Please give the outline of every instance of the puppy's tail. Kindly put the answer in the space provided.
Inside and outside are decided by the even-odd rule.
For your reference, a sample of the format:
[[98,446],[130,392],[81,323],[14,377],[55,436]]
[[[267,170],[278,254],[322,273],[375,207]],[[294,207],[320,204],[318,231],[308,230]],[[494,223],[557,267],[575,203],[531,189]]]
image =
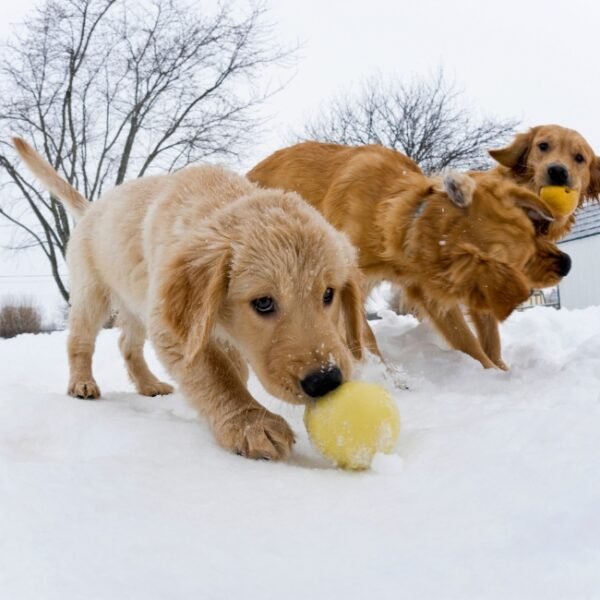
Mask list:
[[55,196],[60,199],[76,220],[80,219],[88,209],[91,203],[57,173],[55,169],[30,145],[23,138],[14,137],[12,140],[14,146],[21,158],[40,182]]

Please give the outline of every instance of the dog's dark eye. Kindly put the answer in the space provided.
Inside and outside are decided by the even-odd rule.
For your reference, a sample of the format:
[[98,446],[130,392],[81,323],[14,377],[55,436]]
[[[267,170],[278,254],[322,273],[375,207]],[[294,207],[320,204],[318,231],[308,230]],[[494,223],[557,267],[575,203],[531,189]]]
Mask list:
[[326,305],[330,304],[333,300],[334,294],[334,290],[331,288],[327,288],[324,293],[323,297],[323,301]]
[[585,158],[581,153],[580,155],[579,153],[575,155],[575,161],[578,163],[583,163],[585,162]]
[[549,150],[549,144],[546,142],[542,142],[538,144],[538,147],[540,151],[545,152]]
[[274,300],[269,296],[265,296],[252,300],[251,304],[255,311],[260,314],[265,314],[274,313],[276,310],[276,305]]

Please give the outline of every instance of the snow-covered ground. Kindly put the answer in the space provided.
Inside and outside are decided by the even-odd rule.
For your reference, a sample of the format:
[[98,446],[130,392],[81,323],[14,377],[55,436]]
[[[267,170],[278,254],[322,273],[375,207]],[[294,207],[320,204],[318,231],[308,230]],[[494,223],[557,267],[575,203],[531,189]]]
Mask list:
[[[379,341],[389,360],[403,370],[410,389],[391,388],[404,421],[396,456],[377,457],[372,472],[350,473],[332,469],[312,451],[303,427],[301,411],[268,398],[254,380],[255,395],[289,419],[299,437],[293,458],[287,463],[252,462],[218,449],[206,428],[181,397],[143,398],[133,392],[118,354],[115,331],[101,332],[94,365],[104,396],[97,402],[71,399],[64,395],[67,378],[64,332],[0,341],[0,598],[8,600],[299,599],[589,599],[600,597],[600,306],[573,312],[539,308],[511,316],[502,331],[509,373],[485,371],[469,357],[447,349],[427,325],[388,313],[375,326]],[[364,367],[363,378],[393,383],[377,364]]]

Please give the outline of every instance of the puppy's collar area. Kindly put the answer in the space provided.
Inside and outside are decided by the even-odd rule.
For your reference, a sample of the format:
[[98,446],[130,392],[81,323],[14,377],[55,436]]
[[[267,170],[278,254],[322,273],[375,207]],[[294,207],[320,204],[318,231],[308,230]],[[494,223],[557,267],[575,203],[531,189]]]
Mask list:
[[[415,226],[423,214],[428,204],[429,198],[427,195],[419,199],[419,203],[412,213],[411,224],[411,228]],[[414,253],[409,243],[406,243],[405,252],[408,258],[414,256]]]
[[422,216],[424,212],[428,202],[428,199],[429,198],[425,197],[421,199],[419,204],[413,213],[413,221],[415,222]]

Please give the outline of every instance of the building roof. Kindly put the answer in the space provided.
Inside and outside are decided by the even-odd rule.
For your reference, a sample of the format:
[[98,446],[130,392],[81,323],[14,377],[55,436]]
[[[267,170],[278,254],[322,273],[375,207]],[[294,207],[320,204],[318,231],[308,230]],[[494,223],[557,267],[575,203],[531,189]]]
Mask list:
[[566,242],[597,235],[600,235],[600,203],[594,203],[592,204],[588,204],[581,208],[576,214],[576,221],[574,226],[569,235],[562,240],[562,242]]

